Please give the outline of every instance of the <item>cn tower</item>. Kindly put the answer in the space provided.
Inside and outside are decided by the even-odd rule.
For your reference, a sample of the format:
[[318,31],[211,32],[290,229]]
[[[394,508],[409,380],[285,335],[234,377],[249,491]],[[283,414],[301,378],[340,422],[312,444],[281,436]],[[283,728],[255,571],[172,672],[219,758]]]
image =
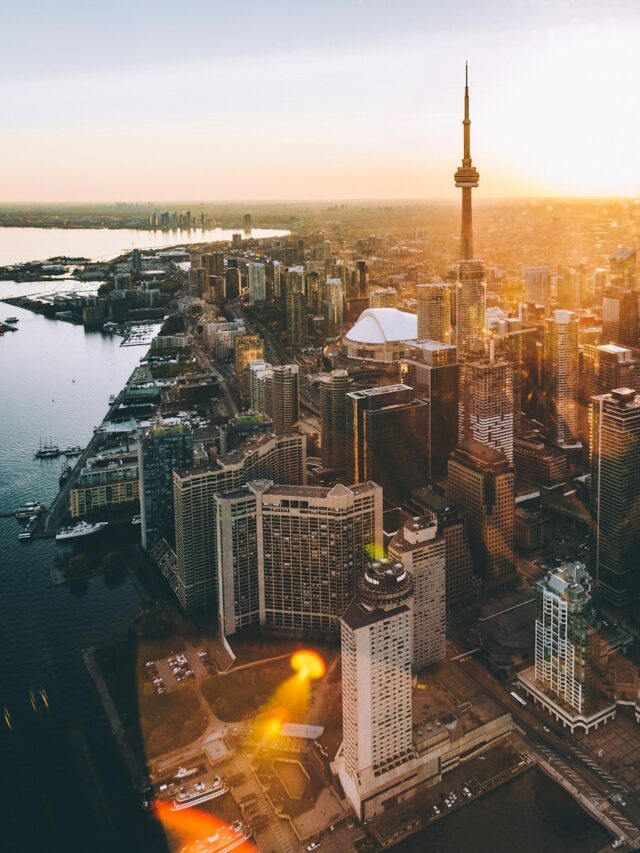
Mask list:
[[462,163],[454,175],[455,186],[462,189],[461,247],[461,260],[468,260],[473,258],[472,196],[471,198],[471,189],[477,187],[479,183],[479,173],[472,164],[470,149],[470,122],[469,114],[468,63],[465,64],[464,118],[463,122],[464,134],[464,147]]

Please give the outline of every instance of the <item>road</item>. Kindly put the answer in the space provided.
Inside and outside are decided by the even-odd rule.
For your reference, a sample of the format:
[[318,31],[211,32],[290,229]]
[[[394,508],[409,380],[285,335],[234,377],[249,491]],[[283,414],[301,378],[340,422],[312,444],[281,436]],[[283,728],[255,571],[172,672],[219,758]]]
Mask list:
[[457,662],[482,688],[510,711],[514,720],[523,731],[533,746],[597,807],[602,805],[605,801],[614,802],[616,806],[607,809],[608,815],[616,821],[626,836],[632,839],[636,845],[640,843],[640,801],[612,776],[567,733],[555,725],[551,718],[521,705],[510,696],[510,686],[501,684],[472,656],[465,656],[464,649],[449,641],[447,655],[449,659],[463,655]]

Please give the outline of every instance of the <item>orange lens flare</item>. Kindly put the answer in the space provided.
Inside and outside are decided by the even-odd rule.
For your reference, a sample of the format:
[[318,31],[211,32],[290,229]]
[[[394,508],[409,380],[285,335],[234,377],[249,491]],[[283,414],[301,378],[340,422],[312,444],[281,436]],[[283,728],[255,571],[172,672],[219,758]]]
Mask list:
[[326,671],[325,663],[321,656],[317,653],[311,650],[300,650],[293,654],[291,660],[291,666],[301,678],[305,679],[316,680],[322,678]]

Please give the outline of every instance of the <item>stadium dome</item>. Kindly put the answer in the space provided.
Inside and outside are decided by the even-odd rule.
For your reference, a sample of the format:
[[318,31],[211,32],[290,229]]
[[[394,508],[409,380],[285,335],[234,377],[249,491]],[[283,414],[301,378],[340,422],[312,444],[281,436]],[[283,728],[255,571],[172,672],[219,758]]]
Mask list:
[[392,308],[384,308],[368,308],[362,313],[356,323],[344,336],[343,340],[349,357],[388,362],[403,358],[404,348],[399,342],[417,339],[417,315]]

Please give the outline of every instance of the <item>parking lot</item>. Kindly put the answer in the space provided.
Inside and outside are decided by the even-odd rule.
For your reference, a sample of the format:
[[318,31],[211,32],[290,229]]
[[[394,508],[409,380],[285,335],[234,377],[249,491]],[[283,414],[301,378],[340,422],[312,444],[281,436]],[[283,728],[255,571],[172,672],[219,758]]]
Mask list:
[[161,695],[171,691],[185,680],[200,680],[216,672],[209,650],[201,647],[187,646],[184,651],[171,653],[167,658],[144,662],[148,678],[153,683],[157,693]]

